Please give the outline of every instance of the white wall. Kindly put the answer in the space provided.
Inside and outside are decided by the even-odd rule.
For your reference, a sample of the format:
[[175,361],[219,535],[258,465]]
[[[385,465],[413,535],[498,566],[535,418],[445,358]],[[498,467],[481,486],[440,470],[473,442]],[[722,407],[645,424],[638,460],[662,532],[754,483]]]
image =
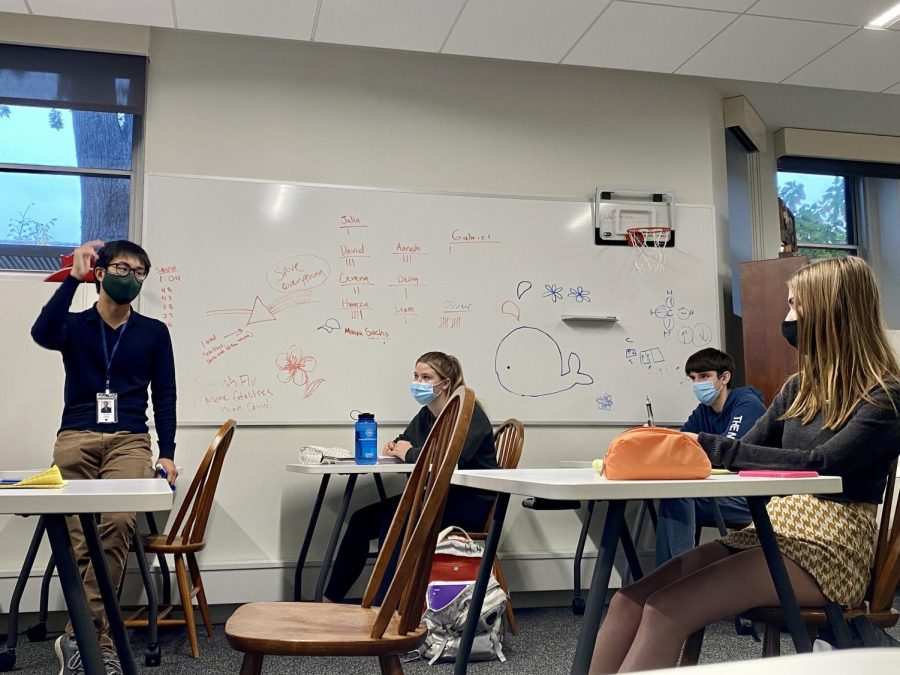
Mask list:
[[[729,285],[724,142],[719,94],[702,79],[349,48],[153,29],[150,40],[150,74],[146,142],[146,171],[457,191],[587,197],[596,186],[672,189],[680,202],[716,205],[719,221],[720,277]],[[214,603],[283,597],[318,482],[285,473],[284,467],[300,444],[348,445],[350,428],[243,428],[238,429],[221,481],[202,565],[211,572],[205,579]],[[16,305],[0,341],[23,361],[12,374],[4,365],[3,380],[25,379],[33,363],[39,364],[40,378],[26,387],[31,404],[41,406],[40,415],[17,409],[0,420],[2,437],[28,440],[16,463],[46,464],[61,407],[61,364],[29,343],[27,330],[49,288],[37,282],[0,280],[0,300]],[[571,560],[580,520],[571,512],[537,514],[521,510],[514,499],[502,547],[508,558],[505,568],[513,589],[546,590],[571,586]],[[553,466],[561,459],[589,459],[600,455],[617,429],[574,427],[528,427],[522,466]],[[179,428],[176,461],[190,473],[213,434],[212,428]],[[24,552],[26,525],[0,520],[0,538],[14,532],[21,544],[0,549],[0,574],[15,575]],[[322,516],[329,523],[340,499],[339,487],[331,489]],[[325,546],[324,527],[315,541],[310,559],[317,561]],[[356,505],[375,499],[371,485],[358,491]],[[412,355],[398,355],[397,368],[410,368]],[[253,230],[248,227],[248,255],[252,255]],[[0,611],[8,596],[0,586]]]

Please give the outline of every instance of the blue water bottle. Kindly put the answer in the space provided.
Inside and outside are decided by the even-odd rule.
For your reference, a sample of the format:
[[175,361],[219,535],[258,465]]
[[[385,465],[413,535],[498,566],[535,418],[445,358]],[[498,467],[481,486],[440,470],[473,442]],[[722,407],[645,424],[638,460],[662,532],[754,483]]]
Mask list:
[[355,425],[355,463],[361,465],[372,465],[377,463],[377,424],[373,413],[360,413]]

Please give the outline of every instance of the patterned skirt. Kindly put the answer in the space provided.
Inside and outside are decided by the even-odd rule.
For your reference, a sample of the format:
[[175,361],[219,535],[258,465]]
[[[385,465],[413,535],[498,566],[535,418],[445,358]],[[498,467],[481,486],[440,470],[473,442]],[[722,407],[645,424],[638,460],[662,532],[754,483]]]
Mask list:
[[[781,552],[813,576],[828,599],[846,606],[855,606],[861,603],[870,581],[871,568],[873,564],[876,538],[876,508],[874,504],[837,502],[810,495],[774,497],[766,506]],[[760,546],[755,529],[752,525],[742,530],[733,532],[718,540],[732,549],[742,550]]]

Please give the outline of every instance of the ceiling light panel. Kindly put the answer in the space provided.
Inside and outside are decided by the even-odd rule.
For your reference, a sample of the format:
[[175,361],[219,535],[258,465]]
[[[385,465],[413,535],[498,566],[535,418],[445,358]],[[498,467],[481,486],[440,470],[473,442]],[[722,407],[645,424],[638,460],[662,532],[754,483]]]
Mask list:
[[564,61],[568,64],[671,73],[708,42],[739,15],[719,12],[632,3],[615,2],[585,36]]
[[439,50],[459,13],[464,0],[338,0],[322,0],[314,40],[320,42],[431,52]]
[[858,26],[864,26],[895,4],[898,0],[759,0],[748,12],[748,14],[787,18],[839,23]]
[[602,11],[610,4],[609,0],[555,0],[551,3],[544,0],[469,0],[450,36],[443,51],[448,53],[541,62],[559,62]]
[[858,29],[850,26],[760,17],[743,15],[679,69],[676,73],[683,74],[769,82],[779,82],[814,59]]
[[174,27],[174,23],[171,0],[80,0],[76,2],[69,0],[29,0],[29,4],[34,14],[88,20],[151,26]]
[[251,3],[244,0],[175,0],[178,28],[194,30],[291,39],[309,40],[312,32],[318,0],[257,0]]
[[785,83],[790,84],[879,92],[891,87],[900,80],[900,33],[893,31],[882,31],[861,30],[789,78]]

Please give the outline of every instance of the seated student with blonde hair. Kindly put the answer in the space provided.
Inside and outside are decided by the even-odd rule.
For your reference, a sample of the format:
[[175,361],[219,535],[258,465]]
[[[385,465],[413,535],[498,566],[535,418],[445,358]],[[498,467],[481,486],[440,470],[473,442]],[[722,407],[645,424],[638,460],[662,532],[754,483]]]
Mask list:
[[[422,407],[404,431],[384,447],[384,454],[395,456],[410,464],[415,462],[438,416],[446,405],[454,389],[465,385],[462,368],[456,357],[442,352],[428,352],[417,358],[410,387],[410,394]],[[384,541],[401,497],[396,496],[359,509],[351,515],[335,559],[334,566],[324,596],[326,601],[341,602],[364,570],[371,540]],[[447,497],[442,526],[455,525],[474,532],[483,527],[494,501],[495,494],[459,486],[451,486]],[[491,423],[477,400],[458,463],[459,469],[498,469]],[[382,590],[387,588],[387,578]]]
[[[840,494],[775,497],[766,508],[799,605],[818,608],[830,601],[853,607],[862,601],[868,585],[875,547],[877,505],[881,502],[889,469],[900,451],[900,368],[885,334],[876,282],[869,266],[859,257],[825,259],[799,269],[788,282],[789,311],[783,327],[784,335],[797,346],[798,368],[751,431],[741,440],[703,433],[697,438],[714,465],[734,470],[757,469],[813,470],[842,478],[843,490]],[[633,671],[675,666],[685,637],[709,623],[760,606],[780,604],[753,526],[686,552],[615,595],[597,637],[590,670],[591,674]]]

